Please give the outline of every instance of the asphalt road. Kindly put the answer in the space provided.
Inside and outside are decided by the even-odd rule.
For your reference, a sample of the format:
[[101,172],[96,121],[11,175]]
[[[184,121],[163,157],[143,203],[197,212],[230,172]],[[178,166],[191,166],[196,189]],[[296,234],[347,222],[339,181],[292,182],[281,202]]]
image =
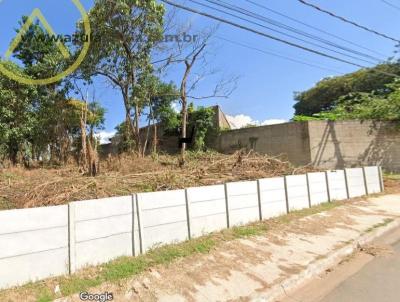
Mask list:
[[392,245],[393,250],[393,254],[375,257],[375,259],[368,263],[359,271],[344,281],[319,302],[400,302],[400,241],[398,241]]
[[314,278],[308,282],[305,286],[292,292],[288,292],[286,297],[278,302],[400,302],[400,227],[379,238],[372,243],[371,246],[378,249],[371,253],[365,251],[356,253],[339,265],[333,268],[325,274]]

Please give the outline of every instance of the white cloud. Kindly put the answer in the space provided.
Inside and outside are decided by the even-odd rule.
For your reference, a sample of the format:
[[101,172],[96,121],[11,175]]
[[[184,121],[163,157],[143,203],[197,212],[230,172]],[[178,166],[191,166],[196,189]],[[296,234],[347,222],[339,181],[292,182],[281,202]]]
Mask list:
[[265,120],[265,121],[260,124],[262,125],[270,125],[279,124],[286,123],[289,121],[282,119],[269,119]]
[[181,111],[180,104],[177,100],[176,102],[173,102],[171,106],[173,110],[177,113],[180,113]]
[[287,120],[281,119],[268,119],[262,122],[253,119],[249,116],[242,114],[241,114],[233,116],[227,115],[226,116],[233,129],[239,129],[245,127],[249,125],[255,125],[259,126],[268,125],[279,124],[287,122]]
[[110,143],[110,138],[114,137],[116,133],[116,131],[109,132],[105,131],[102,131],[98,133],[97,136],[100,140],[101,145],[102,144],[105,144]]
[[254,124],[254,122],[258,123],[258,121],[255,121],[249,116],[241,114],[234,116],[226,115],[226,117],[228,121],[233,129],[237,129],[242,128],[250,124]]

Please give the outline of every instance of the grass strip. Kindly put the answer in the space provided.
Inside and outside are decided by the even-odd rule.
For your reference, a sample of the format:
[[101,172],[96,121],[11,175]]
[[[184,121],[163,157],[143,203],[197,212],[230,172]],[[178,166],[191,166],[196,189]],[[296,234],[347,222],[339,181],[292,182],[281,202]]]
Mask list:
[[[47,302],[60,297],[60,294],[55,295],[54,290],[58,284],[62,296],[68,296],[77,293],[86,291],[90,288],[98,286],[103,283],[108,282],[115,283],[130,278],[158,265],[168,265],[179,259],[198,254],[206,254],[220,245],[224,242],[249,237],[262,235],[269,231],[307,216],[330,210],[348,203],[348,201],[338,201],[336,202],[326,203],[307,209],[292,212],[286,215],[271,219],[250,224],[243,226],[235,227],[201,237],[176,244],[167,245],[154,248],[146,253],[137,257],[122,257],[103,265],[85,268],[73,275],[51,278],[45,280],[6,290],[0,291],[0,301],[18,301],[19,298],[35,297],[32,301]],[[14,300],[9,297],[20,297]]]

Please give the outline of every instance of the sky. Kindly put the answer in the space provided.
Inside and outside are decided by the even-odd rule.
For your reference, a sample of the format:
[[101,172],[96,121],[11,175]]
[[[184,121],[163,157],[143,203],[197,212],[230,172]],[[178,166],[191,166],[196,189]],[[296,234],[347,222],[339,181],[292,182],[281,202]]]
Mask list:
[[[221,70],[220,74],[202,82],[195,94],[199,96],[211,94],[217,79],[233,75],[239,77],[237,88],[227,99],[220,98],[194,101],[195,105],[204,106],[219,105],[236,127],[252,124],[270,124],[289,120],[293,115],[294,93],[307,90],[324,78],[354,71],[359,68],[310,53],[225,24],[220,24],[210,47],[211,57],[209,63],[209,68]],[[379,53],[379,55],[306,27],[249,3],[245,0],[223,0],[229,4],[238,6],[293,27],[324,38],[341,45],[385,59],[393,55],[396,43],[345,23],[304,5],[295,0],[252,0],[252,1],[347,40]],[[57,33],[72,33],[80,14],[71,0],[0,0],[0,54],[3,56],[15,34],[14,29],[19,27],[18,21],[22,15],[30,15],[34,8],[39,8]],[[366,26],[396,38],[400,37],[400,9],[390,6],[379,0],[306,0],[312,3]],[[120,92],[113,89],[104,79],[98,78],[88,93],[94,95],[107,110],[105,127],[102,136],[112,135],[116,125],[124,120],[124,109]],[[178,3],[204,11],[279,37],[317,49],[317,47],[274,33],[264,28],[203,7],[188,0],[172,0]],[[191,23],[193,32],[218,25],[217,21],[179,10],[177,18],[181,21]],[[179,82],[183,72],[182,68],[174,68],[163,80]],[[329,70],[312,67],[264,53],[269,52],[323,67]],[[92,6],[94,0],[80,0],[88,11]],[[400,0],[388,0],[395,6],[400,7]],[[365,67],[373,64],[357,61]],[[243,45],[233,44],[225,40],[230,40]],[[205,4],[205,0],[197,0]],[[332,55],[342,56],[331,52]]]

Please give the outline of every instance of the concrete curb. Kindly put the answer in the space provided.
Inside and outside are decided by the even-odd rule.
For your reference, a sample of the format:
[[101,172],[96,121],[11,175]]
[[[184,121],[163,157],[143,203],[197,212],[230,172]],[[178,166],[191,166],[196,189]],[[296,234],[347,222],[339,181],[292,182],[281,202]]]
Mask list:
[[360,237],[349,244],[329,254],[324,258],[311,263],[309,265],[304,271],[289,278],[279,284],[273,286],[265,292],[251,297],[251,301],[264,302],[272,302],[285,297],[287,292],[297,289],[304,285],[312,278],[319,275],[328,269],[333,267],[339,263],[344,258],[352,254],[357,250],[359,245],[363,245],[367,244],[389,232],[399,227],[400,227],[400,218],[386,225],[378,228],[368,233],[360,235]]

